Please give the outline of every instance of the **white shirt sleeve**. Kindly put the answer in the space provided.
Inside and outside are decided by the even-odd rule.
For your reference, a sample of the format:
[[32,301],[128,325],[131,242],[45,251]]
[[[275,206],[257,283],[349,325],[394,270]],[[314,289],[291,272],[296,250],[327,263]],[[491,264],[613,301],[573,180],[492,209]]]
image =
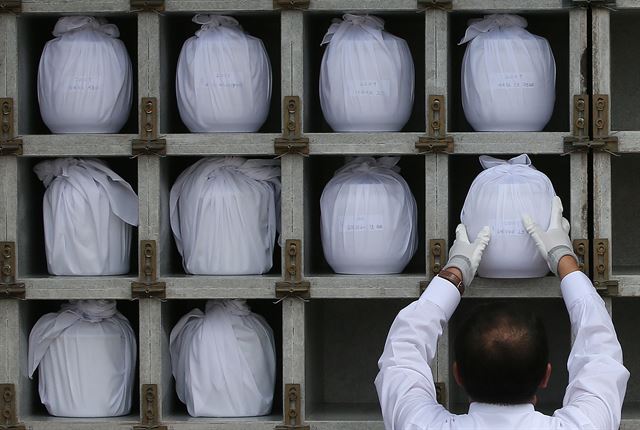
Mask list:
[[456,287],[451,282],[435,276],[420,298],[402,310],[396,318],[390,330],[383,353],[378,363],[380,369],[375,382],[382,410],[386,430],[399,430],[411,428],[411,424],[418,423],[426,428],[430,422],[441,422],[451,415],[443,406],[437,403],[435,387],[431,367],[436,354],[438,337],[442,334],[447,322],[460,302],[460,295]]
[[607,312],[603,301],[596,292],[589,278],[581,272],[573,272],[563,279],[561,285],[562,294],[570,317],[574,341],[568,362],[569,382],[563,401],[563,408],[555,412],[554,416],[566,421],[579,428],[608,429],[616,429],[620,426],[622,405],[630,372],[622,365],[622,350],[617,338],[611,318]]

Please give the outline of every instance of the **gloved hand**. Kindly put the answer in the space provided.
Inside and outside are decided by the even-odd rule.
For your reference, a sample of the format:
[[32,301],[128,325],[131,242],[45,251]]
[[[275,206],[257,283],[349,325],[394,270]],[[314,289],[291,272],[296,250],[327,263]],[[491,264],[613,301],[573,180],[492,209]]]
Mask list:
[[551,217],[548,230],[544,231],[534,222],[530,216],[525,214],[522,218],[524,226],[535,242],[541,254],[546,261],[551,271],[557,275],[559,261],[563,257],[567,255],[573,256],[577,263],[578,259],[573,250],[573,246],[569,236],[570,226],[568,220],[562,217],[563,208],[561,200],[557,195],[553,200],[552,205]]
[[469,286],[474,278],[484,250],[489,242],[490,238],[490,230],[487,225],[479,232],[474,242],[470,243],[465,225],[461,223],[456,227],[456,238],[449,252],[449,259],[444,268],[454,267],[459,269],[463,277],[462,281],[465,286]]

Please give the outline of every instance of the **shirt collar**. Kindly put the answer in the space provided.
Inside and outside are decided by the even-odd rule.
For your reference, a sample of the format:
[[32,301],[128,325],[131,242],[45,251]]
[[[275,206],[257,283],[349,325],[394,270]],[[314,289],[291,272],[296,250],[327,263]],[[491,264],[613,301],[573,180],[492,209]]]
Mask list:
[[517,414],[519,413],[524,414],[534,412],[534,406],[530,403],[510,405],[495,404],[476,402],[471,402],[469,409],[469,414],[482,414],[486,413],[491,414],[497,413],[498,414],[504,413]]

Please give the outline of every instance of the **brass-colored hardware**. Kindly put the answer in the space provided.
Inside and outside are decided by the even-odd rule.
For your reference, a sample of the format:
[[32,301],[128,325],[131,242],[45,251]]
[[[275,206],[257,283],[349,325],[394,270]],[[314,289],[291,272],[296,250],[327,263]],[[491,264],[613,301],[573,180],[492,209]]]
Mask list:
[[142,411],[141,418],[141,425],[133,425],[133,430],[168,430],[167,426],[161,425],[159,421],[158,404],[158,389],[156,384],[143,384],[141,388],[141,407]]
[[418,8],[425,9],[433,9],[452,10],[452,0],[417,0]]
[[140,243],[140,277],[139,281],[134,281],[131,286],[132,298],[136,299],[147,298],[155,298],[162,299],[166,298],[166,283],[157,280],[157,248],[156,241],[152,240],[142,240]]
[[16,282],[16,261],[15,242],[0,242],[0,299],[25,299],[26,293],[25,284],[23,283]]
[[613,296],[618,295],[618,281],[610,279],[609,250],[609,239],[595,239],[594,242],[593,254],[594,274],[594,285],[599,294],[606,296]]
[[442,268],[444,263],[446,260],[446,243],[444,239],[429,239],[429,251],[430,273],[431,277],[432,277],[438,274]]
[[273,0],[273,5],[274,9],[308,9],[310,4],[310,0]]
[[140,138],[132,140],[132,155],[166,155],[166,140],[158,138],[158,106],[156,97],[145,97],[141,99],[140,118]]
[[445,97],[442,95],[430,95],[428,98],[429,105],[427,119],[427,136],[421,136],[415,146],[420,152],[427,153],[445,152],[451,154],[454,150],[454,145],[453,138],[446,135],[446,120]]
[[590,266],[589,268],[589,241],[586,239],[574,239],[573,242],[573,248],[574,252],[578,258],[578,262],[580,270],[589,277]]
[[20,0],[0,0],[0,13],[13,13],[17,14],[22,12],[22,1]]
[[310,283],[303,280],[301,266],[302,268],[301,251],[302,244],[300,240],[288,239],[285,244],[285,267],[284,280],[276,282],[275,289],[276,298],[293,297],[297,297],[305,299],[310,299]]
[[[573,129],[572,135],[564,138],[565,152],[579,151],[614,152],[618,152],[618,138],[614,136],[609,136],[609,99],[608,95],[594,95],[592,99],[589,95],[582,94],[574,96]],[[589,136],[588,124],[589,112],[590,108],[592,112],[593,137]]]
[[165,10],[165,0],[130,0],[130,11],[150,11],[161,12]]
[[284,394],[284,424],[275,426],[275,430],[310,430],[310,426],[302,424],[302,419],[300,414],[301,410],[301,389],[300,384],[286,384]]
[[446,383],[444,382],[437,382],[435,383],[436,395],[436,399],[438,403],[444,406],[446,406],[447,395],[446,388]]
[[274,146],[275,153],[279,155],[288,154],[309,154],[309,139],[302,136],[301,104],[301,99],[297,96],[284,96],[283,106],[285,107],[283,115],[283,136],[275,139]]
[[27,428],[18,422],[16,403],[16,392],[14,384],[0,384],[0,430],[24,430]]
[[14,129],[14,102],[12,98],[0,98],[0,156],[11,155],[23,155],[23,149],[22,140],[15,138]]

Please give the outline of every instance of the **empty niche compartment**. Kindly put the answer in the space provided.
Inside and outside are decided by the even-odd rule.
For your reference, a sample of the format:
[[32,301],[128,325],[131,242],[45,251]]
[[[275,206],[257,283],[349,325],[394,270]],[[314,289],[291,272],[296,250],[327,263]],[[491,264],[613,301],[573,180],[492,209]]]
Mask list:
[[326,299],[311,301],[305,305],[305,373],[305,385],[306,421],[383,421],[374,381],[379,369],[377,363],[383,351],[388,332],[398,312],[412,301],[408,299],[348,299],[344,300]]
[[[324,12],[320,13],[312,12],[305,14],[304,31],[304,115],[303,128],[306,133],[329,133],[334,132],[324,118],[321,107],[319,90],[321,62],[327,45],[321,47],[321,43],[334,18],[341,18],[345,12],[337,11],[329,13]],[[410,118],[401,131],[406,132],[424,132],[426,128],[425,105],[425,20],[423,15],[412,12],[384,12],[378,13],[374,11],[369,14],[381,18],[385,21],[384,30],[405,40],[409,46],[415,69],[414,101]]]
[[640,298],[613,298],[612,317],[618,338],[621,345],[624,357],[624,365],[630,371],[631,375],[628,383],[622,410],[622,415],[623,419],[636,419],[640,418],[640,381],[637,376],[640,371],[640,343],[638,343],[637,331],[640,323],[640,314],[638,311],[640,304]]
[[611,186],[603,192],[610,194],[611,202],[611,211],[612,237],[609,245],[612,253],[612,273],[621,275],[630,274],[640,274],[640,224],[634,222],[640,210],[640,205],[636,192],[640,186],[640,177],[637,173],[640,168],[640,154],[623,154],[618,157],[611,157]]
[[[640,118],[637,114],[637,93],[629,89],[637,87],[637,79],[640,68],[640,46],[629,42],[640,37],[640,28],[637,23],[640,18],[640,10],[622,10],[608,12],[610,17],[610,46],[610,73],[611,97],[610,101],[611,117],[611,130],[621,131],[634,130],[640,130]],[[599,37],[606,37],[605,34]]]
[[[160,276],[193,276],[185,272],[182,262],[182,257],[179,253],[171,226],[170,215],[170,193],[171,189],[182,172],[201,159],[203,157],[189,157],[171,156],[160,159],[160,241],[158,249],[160,254]],[[273,264],[271,270],[264,274],[254,276],[270,276],[279,277],[281,270],[281,248],[279,244],[279,231],[277,232],[273,250]],[[244,156],[247,159],[254,159],[263,157]]]
[[[320,202],[323,191],[328,182],[333,178],[335,172],[355,157],[335,156],[312,156],[305,159],[304,180],[305,258],[305,269],[306,275],[327,275],[334,274],[325,257],[321,239],[321,217]],[[403,156],[397,166],[401,169],[399,173],[408,184],[417,204],[417,231],[418,247],[416,252],[401,274],[424,274],[426,269],[424,236],[425,232],[425,161],[423,156]]]
[[[52,159],[51,157],[43,158],[19,157],[18,162],[18,212],[18,276],[22,278],[55,276],[49,274],[47,266],[43,212],[43,200],[46,189],[33,170],[39,162]],[[101,157],[108,167],[129,183],[137,195],[138,189],[138,179],[137,160],[126,157]],[[130,265],[128,274],[121,276],[138,276],[138,226],[132,226]]]
[[117,310],[127,318],[133,330],[136,341],[136,352],[135,375],[132,393],[132,403],[131,412],[126,416],[103,418],[75,418],[53,417],[49,414],[45,406],[41,403],[38,386],[39,382],[39,368],[34,372],[33,379],[28,379],[28,349],[30,332],[38,320],[47,313],[56,313],[60,311],[61,305],[68,302],[63,300],[31,300],[20,302],[20,361],[21,365],[19,401],[20,408],[18,414],[23,421],[51,421],[70,422],[77,421],[106,422],[114,420],[125,422],[139,422],[139,392],[139,364],[140,358],[139,347],[142,342],[139,335],[139,312],[138,301],[117,301]]
[[270,415],[254,417],[226,418],[222,417],[191,417],[188,412],[187,407],[177,396],[175,380],[172,374],[171,360],[169,346],[171,332],[180,319],[186,314],[198,307],[204,313],[207,300],[170,300],[162,303],[162,346],[163,417],[163,421],[170,422],[197,421],[218,422],[241,421],[267,421],[282,422],[283,388],[282,382],[283,376],[282,368],[283,364],[282,355],[283,348],[282,337],[282,303],[274,304],[273,300],[246,300],[251,311],[263,317],[273,330],[276,349],[276,377],[272,411]]
[[[34,15],[22,14],[17,17],[18,27],[18,95],[20,103],[18,103],[19,115],[18,134],[52,134],[42,120],[39,106],[37,88],[37,80],[39,63],[45,44],[55,38],[52,33],[58,19],[66,15]],[[120,132],[124,134],[138,134],[138,56],[137,51],[138,47],[137,14],[128,14],[130,15],[103,16],[108,22],[117,26],[120,33],[119,38],[125,45],[132,64],[132,107],[127,121]],[[98,16],[88,13],[84,15]]]
[[[178,110],[176,91],[176,76],[178,61],[183,45],[188,39],[194,36],[201,26],[191,21],[195,14],[167,14],[160,17],[161,63],[161,94],[163,102],[163,108],[160,112],[161,119],[160,128],[162,133],[189,133],[188,128],[183,123]],[[281,132],[282,119],[281,110],[282,99],[281,94],[281,34],[280,13],[266,12],[264,13],[240,13],[232,15],[240,24],[246,33],[262,40],[271,64],[272,78],[272,85],[270,109],[265,122],[258,132],[263,133],[277,133]]]
[[[461,221],[460,216],[466,197],[475,178],[484,170],[479,161],[479,155],[452,155],[449,159],[449,245],[455,240],[455,229]],[[570,181],[571,175],[569,158],[550,154],[535,154],[529,156],[532,162],[532,166],[547,176],[553,185],[556,193],[561,199],[563,203],[563,217],[571,221],[570,204]],[[492,155],[494,157],[507,160],[518,154],[506,155],[502,154]],[[471,242],[476,238],[470,237]]]
[[[526,30],[535,35],[543,37],[549,41],[556,63],[556,81],[555,102],[552,116],[543,131],[550,132],[569,131],[570,127],[569,108],[570,97],[569,82],[569,55],[570,51],[569,16],[569,11],[552,12],[516,13],[526,19],[528,23]],[[490,13],[483,14],[464,12],[454,12],[449,14],[449,45],[448,114],[448,131],[453,132],[474,132],[473,128],[467,121],[463,109],[461,87],[461,72],[464,54],[469,43],[458,46],[459,41],[464,37],[470,19],[478,19]]]
[[[549,361],[552,366],[552,372],[548,387],[537,391],[538,401],[535,409],[545,414],[551,414],[561,406],[568,380],[567,361],[571,347],[571,335],[570,324],[567,311],[562,299],[526,299],[503,301],[505,305],[513,306],[523,312],[531,312],[541,318],[545,327],[549,348]],[[479,306],[498,303],[495,299],[463,299],[453,316],[449,324],[449,353],[450,370],[455,358],[454,346],[457,332],[464,322]],[[450,380],[447,387],[449,394],[449,410],[453,413],[467,413],[469,405],[468,398],[463,388],[458,386],[453,377],[453,373],[449,373]]]

